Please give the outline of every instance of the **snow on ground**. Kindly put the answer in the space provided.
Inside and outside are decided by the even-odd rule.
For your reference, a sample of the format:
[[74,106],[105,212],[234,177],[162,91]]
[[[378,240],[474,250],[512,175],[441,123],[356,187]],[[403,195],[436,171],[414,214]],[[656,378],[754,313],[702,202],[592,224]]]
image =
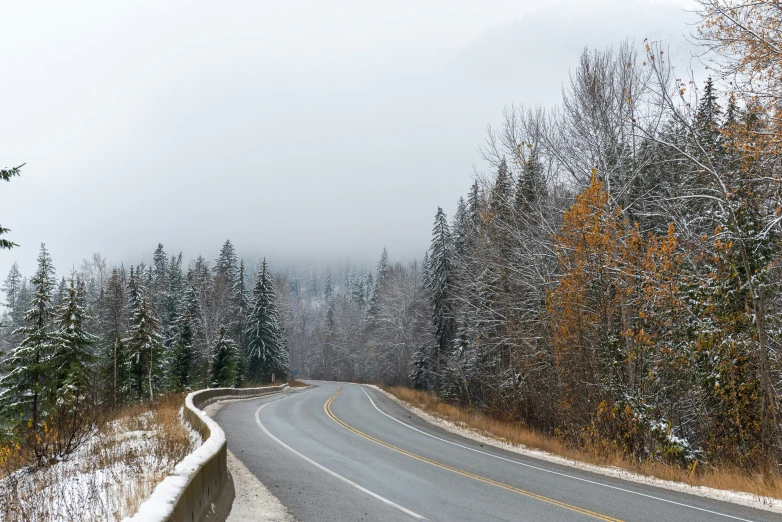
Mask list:
[[619,468],[598,466],[569,459],[546,452],[508,443],[485,435],[477,431],[437,417],[426,412],[399,399],[385,390],[373,385],[363,385],[377,390],[395,402],[424,420],[447,431],[481,443],[530,457],[606,476],[615,477],[625,480],[670,490],[677,491],[777,513],[782,513],[782,500],[759,496],[743,492],[721,490],[700,486],[693,486],[683,483],[664,480],[635,473]]
[[[227,466],[234,482],[235,496],[231,512],[226,522],[246,522],[257,521],[280,522],[295,522],[295,518],[285,506],[269,490],[232,452],[228,451]],[[213,418],[222,406],[235,401],[231,400],[226,400],[213,403],[205,407],[203,411],[209,416]]]
[[173,469],[182,451],[190,451],[195,444],[200,444],[200,436],[196,439],[191,435],[190,447],[184,442],[178,452],[171,453],[159,435],[159,428],[151,413],[108,423],[67,459],[35,472],[25,468],[0,482],[0,520],[48,521],[61,522],[77,520],[92,521],[116,521],[133,514],[141,501],[150,494],[154,486]]

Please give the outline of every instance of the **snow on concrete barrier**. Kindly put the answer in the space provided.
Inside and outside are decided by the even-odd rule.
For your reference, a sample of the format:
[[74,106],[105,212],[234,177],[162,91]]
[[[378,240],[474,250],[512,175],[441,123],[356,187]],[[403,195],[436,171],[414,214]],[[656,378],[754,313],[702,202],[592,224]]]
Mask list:
[[190,393],[185,399],[184,418],[202,436],[203,444],[177,464],[173,472],[157,485],[150,497],[141,504],[137,513],[122,522],[199,522],[205,520],[223,521],[227,516],[234,498],[233,485],[227,470],[227,447],[225,435],[219,425],[202,411],[203,407],[217,400],[251,398],[285,390],[287,383],[279,386],[240,389],[226,388],[207,389]]

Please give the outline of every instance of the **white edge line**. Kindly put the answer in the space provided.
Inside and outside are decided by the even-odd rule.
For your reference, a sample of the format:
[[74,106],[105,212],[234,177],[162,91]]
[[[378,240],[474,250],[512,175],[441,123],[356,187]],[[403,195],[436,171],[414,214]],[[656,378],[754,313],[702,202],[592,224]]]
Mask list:
[[389,418],[415,431],[443,442],[484,455],[529,468],[572,479],[640,496],[716,515],[744,522],[754,522],[750,520],[690,505],[634,491],[571,475],[528,464],[479,450],[450,441],[426,432],[395,418],[379,409],[364,387],[365,386],[359,386],[377,411]]
[[427,520],[426,518],[412,511],[353,482],[309,458],[286,444],[272,434],[267,429],[261,422],[259,418],[260,411],[265,407],[271,404],[307,393],[312,390],[307,391],[263,404],[257,409],[255,414],[256,422],[266,435],[283,447],[316,467],[362,492],[371,496],[404,513],[414,518],[421,520]]

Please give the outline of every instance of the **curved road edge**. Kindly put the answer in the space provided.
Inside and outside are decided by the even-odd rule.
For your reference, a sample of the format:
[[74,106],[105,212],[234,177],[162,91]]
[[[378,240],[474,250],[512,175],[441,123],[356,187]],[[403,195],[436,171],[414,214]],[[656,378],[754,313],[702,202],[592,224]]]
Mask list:
[[[782,500],[759,496],[748,493],[715,489],[703,486],[691,486],[685,483],[675,482],[638,474],[617,468],[604,467],[572,460],[540,450],[536,450],[504,442],[471,429],[462,427],[450,421],[439,418],[405,402],[379,387],[371,384],[361,384],[360,386],[370,388],[377,391],[426,422],[453,434],[493,447],[535,459],[626,481],[678,492],[775,513],[782,514]],[[381,414],[387,415],[374,405]],[[388,416],[398,422],[402,421]],[[407,426],[417,431],[413,426]]]

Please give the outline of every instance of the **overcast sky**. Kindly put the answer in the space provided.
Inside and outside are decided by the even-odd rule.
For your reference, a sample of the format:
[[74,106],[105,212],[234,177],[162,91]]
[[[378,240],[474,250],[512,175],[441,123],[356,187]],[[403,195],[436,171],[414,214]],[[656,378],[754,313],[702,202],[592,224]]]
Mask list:
[[560,87],[585,46],[601,48],[624,37],[662,39],[681,45],[695,18],[685,12],[691,1],[543,1],[539,0],[247,1],[22,2],[0,0],[0,167],[26,163],[22,177],[0,185],[0,221],[22,247],[0,253],[0,281],[15,260],[27,276],[34,270],[39,243],[46,242],[61,275],[95,251],[116,263],[148,260],[158,241],[169,251],[214,258],[224,239],[232,239],[240,255],[250,258],[265,255],[279,262],[322,260],[375,260],[385,245],[394,259],[420,257],[428,244],[431,222],[438,205],[450,213],[471,182],[472,167],[483,168],[478,151],[488,124],[499,124],[503,107],[510,104],[552,105],[559,99]]

